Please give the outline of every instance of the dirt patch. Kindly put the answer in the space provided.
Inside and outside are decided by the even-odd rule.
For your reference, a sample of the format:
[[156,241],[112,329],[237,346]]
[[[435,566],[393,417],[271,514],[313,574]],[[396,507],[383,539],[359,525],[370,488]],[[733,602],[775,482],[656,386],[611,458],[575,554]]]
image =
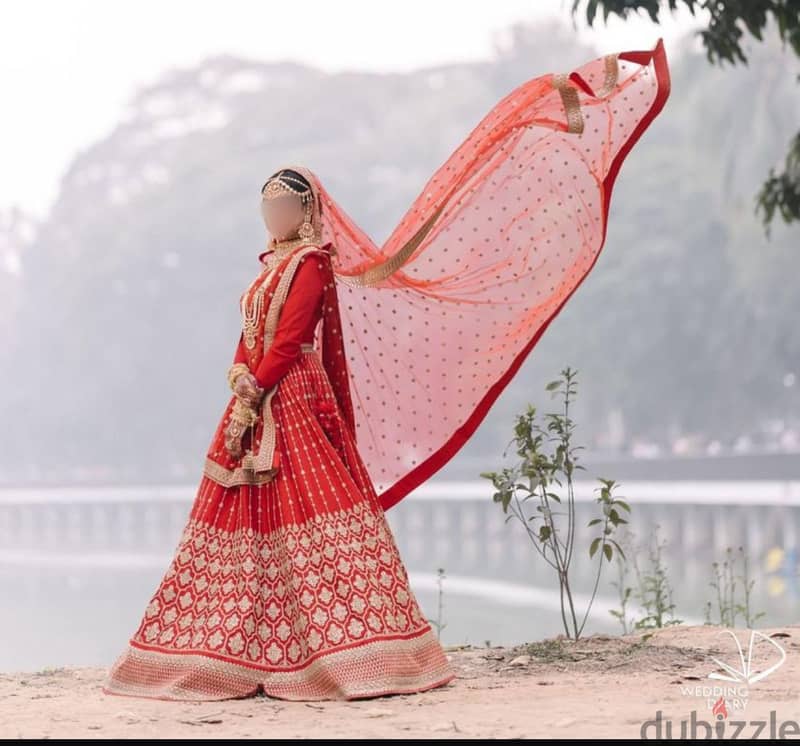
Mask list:
[[[389,696],[348,702],[287,702],[259,695],[248,699],[201,703],[180,703],[106,695],[99,689],[107,670],[100,668],[56,668],[43,671],[0,674],[0,735],[7,738],[132,738],[265,738],[368,738],[493,738],[524,737],[579,738],[640,737],[643,724],[661,712],[662,724],[672,721],[673,737],[680,737],[680,721],[695,718],[726,726],[725,737],[732,736],[733,722],[767,721],[761,736],[770,738],[770,715],[778,728],[789,720],[800,721],[800,625],[758,630],[770,640],[756,638],[751,659],[751,674],[765,670],[781,659],[781,652],[768,641],[773,639],[786,654],[779,667],[751,686],[709,679],[710,672],[725,672],[711,656],[737,670],[742,664],[734,639],[721,627],[674,625],[644,637],[642,633],[623,636],[594,635],[575,642],[559,637],[510,647],[446,647],[457,676],[446,686],[417,694]],[[736,690],[722,697],[726,713],[718,719],[710,708],[720,697],[702,692],[706,687],[728,687]],[[747,660],[751,631],[733,630]],[[737,737],[751,737],[755,732],[745,725]],[[647,735],[656,737],[653,724]]]

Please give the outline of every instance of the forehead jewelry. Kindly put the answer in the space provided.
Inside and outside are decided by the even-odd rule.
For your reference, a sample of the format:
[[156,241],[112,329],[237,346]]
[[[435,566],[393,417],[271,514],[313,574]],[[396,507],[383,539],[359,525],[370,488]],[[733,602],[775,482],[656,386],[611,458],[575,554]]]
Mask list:
[[[280,173],[270,179],[265,186],[263,193],[264,199],[271,199],[282,196],[287,193],[292,193],[300,196],[303,203],[310,202],[311,195],[311,191],[306,184],[290,174],[281,171]],[[298,188],[292,186],[296,184]]]
[[297,232],[299,238],[305,240],[312,239],[315,234],[312,217],[312,204],[313,196],[312,191],[306,183],[287,173],[283,171],[269,179],[262,192],[263,198],[269,200],[282,196],[288,193],[300,196],[301,202],[305,207],[304,219]]

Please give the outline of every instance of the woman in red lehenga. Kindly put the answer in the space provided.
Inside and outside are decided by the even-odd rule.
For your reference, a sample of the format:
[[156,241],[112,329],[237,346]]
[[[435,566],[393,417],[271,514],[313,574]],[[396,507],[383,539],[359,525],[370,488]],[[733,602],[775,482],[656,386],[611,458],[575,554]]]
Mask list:
[[175,554],[138,627],[102,685],[105,693],[179,700],[212,700],[264,694],[290,700],[350,699],[422,691],[449,683],[455,675],[433,630],[417,603],[384,513],[445,464],[469,438],[549,324],[592,268],[604,243],[612,186],[625,156],[663,107],[671,87],[661,39],[652,50],[619,52],[594,59],[569,74],[545,74],[523,84],[499,101],[432,177],[384,245],[378,248],[335,202],[311,170],[293,165],[273,174],[262,189],[262,211],[271,236],[270,249],[259,255],[262,268],[240,299],[243,329],[228,379],[233,392],[208,451],[198,493]]

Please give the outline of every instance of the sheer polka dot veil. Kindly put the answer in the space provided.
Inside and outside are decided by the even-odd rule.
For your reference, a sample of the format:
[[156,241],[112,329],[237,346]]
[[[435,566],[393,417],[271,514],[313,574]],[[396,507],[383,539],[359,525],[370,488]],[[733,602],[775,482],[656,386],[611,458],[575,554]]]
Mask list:
[[319,202],[322,242],[333,242],[333,263],[357,443],[385,508],[391,507],[448,461],[469,438],[548,325],[592,268],[604,243],[612,186],[625,156],[663,107],[671,87],[662,39],[651,50],[611,53],[590,61],[570,73],[548,73],[525,82],[499,101],[434,173],[382,247],[376,245],[331,196],[311,170],[302,169],[313,185]]

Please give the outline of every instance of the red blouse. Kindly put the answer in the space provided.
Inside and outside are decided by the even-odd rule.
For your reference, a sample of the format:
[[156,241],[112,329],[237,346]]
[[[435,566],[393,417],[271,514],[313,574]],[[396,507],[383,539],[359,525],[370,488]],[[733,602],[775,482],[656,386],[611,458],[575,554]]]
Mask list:
[[[322,315],[322,306],[325,277],[319,257],[311,255],[302,260],[296,270],[279,316],[278,323],[273,342],[262,358],[254,374],[260,386],[268,390],[276,385],[301,353],[301,344],[313,342],[315,329]],[[246,362],[246,354],[241,333],[233,363]]]

